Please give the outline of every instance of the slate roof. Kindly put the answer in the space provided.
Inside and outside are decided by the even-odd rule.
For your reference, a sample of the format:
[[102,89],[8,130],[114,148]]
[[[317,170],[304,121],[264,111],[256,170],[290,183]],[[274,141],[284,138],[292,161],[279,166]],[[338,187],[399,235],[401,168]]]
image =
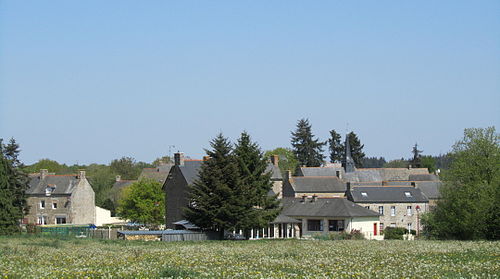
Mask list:
[[[366,187],[355,187],[351,189],[351,195],[354,202],[359,203],[387,203],[385,202],[406,203],[428,202],[428,198],[424,195],[420,189],[414,187],[408,186],[368,186]],[[405,192],[410,193],[410,196],[406,196]],[[361,194],[366,192],[366,195]]]
[[304,202],[302,199],[293,198],[289,199],[283,199],[283,209],[281,214],[291,217],[365,217],[380,216],[380,214],[376,212],[356,204],[343,198],[317,198],[316,201],[308,200]]
[[440,193],[439,191],[442,185],[443,184],[439,181],[418,181],[414,183],[416,183],[416,187],[421,190],[424,195],[429,199],[436,199],[440,198]]
[[282,180],[283,178],[280,170],[278,166],[276,166],[270,162],[271,163],[268,163],[266,170],[266,172],[270,172],[272,173],[271,178],[271,180]]
[[138,180],[120,180],[115,182],[112,187],[113,190],[122,190],[124,188],[137,181]]
[[183,166],[179,166],[179,168],[185,178],[188,185],[192,184],[198,177],[198,174],[203,161],[199,160],[186,160]]
[[299,172],[298,174],[302,176],[336,176],[336,171],[341,171],[343,174],[343,168],[341,167],[301,167],[299,168]]
[[410,174],[409,176],[409,180],[412,181],[439,181],[439,177],[437,175],[433,174]]
[[141,173],[139,177],[139,179],[144,178],[154,179],[162,184],[164,183],[168,175],[171,168],[172,168],[173,164],[166,164],[155,168],[144,168]]
[[270,222],[271,224],[288,223],[300,223],[302,222],[298,220],[287,216],[282,214],[280,214],[273,220],[275,221]]
[[345,192],[346,188],[346,184],[337,177],[333,176],[325,177],[327,176],[319,176],[315,177],[293,177],[290,182],[295,192],[299,193],[301,192],[306,193],[310,193],[314,192],[319,193],[344,192]]
[[31,179],[29,183],[29,187],[26,191],[26,194],[31,195],[38,195],[42,194],[45,195],[48,186],[53,187],[53,192],[52,190],[51,195],[70,195],[76,186],[79,182],[78,176],[74,175],[47,175],[42,181],[39,176],[30,176]]

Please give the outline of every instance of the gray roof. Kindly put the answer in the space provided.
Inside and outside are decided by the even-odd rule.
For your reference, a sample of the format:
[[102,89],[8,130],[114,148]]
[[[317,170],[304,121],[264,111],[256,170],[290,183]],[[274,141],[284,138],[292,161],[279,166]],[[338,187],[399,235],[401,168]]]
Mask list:
[[[351,189],[351,194],[354,202],[359,203],[384,203],[389,202],[404,203],[427,202],[429,201],[422,193],[420,189],[409,186],[369,186],[365,187],[355,187]],[[405,195],[409,192],[409,196]]]
[[201,164],[202,166],[203,161],[199,160],[186,160],[183,166],[179,166],[179,168],[185,178],[188,185],[192,184],[198,177],[198,174],[200,170]]
[[34,176],[30,177],[29,187],[26,191],[26,194],[31,195],[38,195],[42,194],[45,195],[47,187],[52,187],[53,189],[50,195],[70,195],[76,186],[79,182],[78,176],[74,175],[47,175],[42,181],[39,176]]
[[410,180],[410,176],[427,175],[429,174],[427,168],[414,168],[410,169],[406,168],[359,168],[353,172],[345,174],[345,180],[351,182],[362,182],[385,181],[391,181]]
[[302,222],[298,220],[287,216],[282,214],[280,214],[273,220],[275,221],[270,222],[271,224],[288,223],[300,223]]
[[409,180],[412,181],[439,181],[439,177],[437,175],[433,174],[410,174],[409,176]]
[[429,199],[436,199],[440,198],[440,191],[439,191],[442,185],[443,184],[439,181],[419,181],[415,182],[417,188],[421,190],[425,196]]
[[290,182],[295,192],[311,193],[315,192],[320,193],[345,192],[346,188],[346,184],[339,179],[338,177],[334,176],[327,177],[325,176],[319,176],[317,177],[293,177]]
[[303,176],[336,176],[336,172],[340,170],[343,174],[343,168],[341,167],[300,167],[299,170],[298,175]]
[[266,168],[266,172],[271,172],[271,179],[274,180],[282,180],[283,178],[280,170],[278,166],[275,165],[270,162],[269,162]]
[[153,179],[163,184],[165,181],[173,164],[166,164],[155,168],[144,168],[141,173],[139,177],[139,179],[144,178],[148,178]]
[[283,210],[281,214],[291,217],[365,217],[380,216],[380,214],[376,212],[356,204],[343,198],[317,198],[316,201],[310,200],[303,201],[302,199],[293,198],[291,199],[283,199]]
[[137,181],[138,180],[120,180],[115,182],[112,187],[113,190],[122,190],[124,188]]

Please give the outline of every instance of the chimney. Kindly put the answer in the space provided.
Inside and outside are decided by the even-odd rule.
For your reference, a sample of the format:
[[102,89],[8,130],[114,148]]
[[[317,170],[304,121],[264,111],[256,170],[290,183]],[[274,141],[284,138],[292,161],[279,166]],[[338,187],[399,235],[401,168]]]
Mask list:
[[81,179],[85,179],[85,172],[86,174],[85,170],[79,170],[79,173],[78,178]]
[[116,175],[115,180],[117,182],[121,181],[121,175]]
[[341,171],[339,170],[337,170],[336,173],[336,177],[340,179],[342,179]]
[[305,203],[307,200],[307,195],[303,195],[301,201],[301,203]]
[[274,166],[278,166],[279,160],[279,155],[271,155],[271,161]]
[[351,191],[351,182],[347,182],[346,185],[346,191],[349,192]]
[[203,156],[203,161],[208,161],[210,158],[210,156]]
[[48,174],[48,169],[41,169],[40,172],[40,180],[43,180]]
[[411,182],[411,186],[415,188],[416,187],[416,183],[415,182]]
[[176,153],[174,153],[174,164],[177,166],[184,166],[184,153],[178,152]]
[[290,170],[287,170],[285,173],[285,179],[286,181],[290,181],[292,177],[292,174]]

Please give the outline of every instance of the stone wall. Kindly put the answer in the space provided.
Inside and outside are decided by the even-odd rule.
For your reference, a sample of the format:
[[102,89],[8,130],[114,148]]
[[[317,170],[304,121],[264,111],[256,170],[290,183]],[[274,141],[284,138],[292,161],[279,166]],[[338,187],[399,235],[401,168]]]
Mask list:
[[[361,206],[368,207],[371,211],[379,212],[379,206],[383,206],[384,210],[383,214],[380,218],[380,223],[383,224],[384,229],[392,226],[399,227],[408,228],[408,224],[411,224],[411,229],[416,230],[417,228],[417,209],[416,211],[417,204],[420,208],[419,217],[420,218],[422,213],[428,212],[428,203],[357,203]],[[391,216],[391,208],[393,205],[395,208],[395,216]],[[407,214],[407,206],[411,206],[411,215]],[[418,221],[420,224],[420,229],[422,229],[421,219]]]
[[86,178],[81,178],[75,188],[71,197],[71,218],[73,224],[95,224],[95,194],[91,186]]
[[[44,216],[47,224],[56,224],[56,217],[62,217],[66,218],[66,223],[71,223],[70,209],[68,201],[69,196],[33,196],[27,198],[27,204],[29,208],[29,212],[26,216],[28,224],[38,224],[38,216]],[[45,201],[45,207],[42,209],[40,205],[41,201]],[[54,208],[54,204],[57,204],[57,208]]]

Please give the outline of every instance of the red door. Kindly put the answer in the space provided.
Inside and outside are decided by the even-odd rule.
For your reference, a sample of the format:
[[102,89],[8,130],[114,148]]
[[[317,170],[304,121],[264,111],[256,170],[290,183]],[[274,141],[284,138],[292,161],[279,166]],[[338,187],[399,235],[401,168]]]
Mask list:
[[378,235],[377,234],[377,223],[375,223],[373,224],[374,228],[374,236]]

